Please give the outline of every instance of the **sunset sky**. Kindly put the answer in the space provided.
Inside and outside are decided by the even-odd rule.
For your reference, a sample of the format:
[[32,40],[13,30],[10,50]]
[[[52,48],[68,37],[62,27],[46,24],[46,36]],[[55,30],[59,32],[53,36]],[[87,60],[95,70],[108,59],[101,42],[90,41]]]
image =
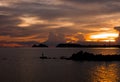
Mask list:
[[54,42],[58,43],[67,42],[78,43],[82,41],[115,41],[115,40],[118,36],[118,32],[113,28],[116,26],[120,26],[120,0],[0,0],[0,46],[23,46],[30,45],[34,43],[41,42],[54,43]]

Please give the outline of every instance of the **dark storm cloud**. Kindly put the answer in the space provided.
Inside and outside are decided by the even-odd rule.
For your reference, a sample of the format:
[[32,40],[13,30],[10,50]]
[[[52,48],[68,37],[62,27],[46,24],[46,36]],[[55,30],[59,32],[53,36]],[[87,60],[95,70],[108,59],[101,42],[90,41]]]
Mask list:
[[[34,15],[40,17],[44,19],[51,20],[61,17],[64,17],[73,16],[69,14],[71,13],[68,13],[71,12],[74,10],[71,11],[71,10],[68,9],[70,8],[66,8],[68,7],[62,5],[58,6],[43,4],[42,4],[35,2],[37,3],[21,3],[18,5],[17,5],[19,10],[22,11],[19,13]],[[27,6],[28,7],[25,6],[26,4]],[[68,12],[68,10],[69,10],[70,11]]]
[[[120,1],[118,0],[62,0],[68,3],[69,4],[70,3],[75,6],[80,8],[83,7],[84,4],[84,10],[82,10],[82,12],[93,15],[102,14],[108,14],[113,13],[120,12],[119,9],[120,11]],[[89,11],[94,11],[92,13]]]
[[[52,19],[62,17],[75,17],[77,14],[77,16],[81,15],[85,15],[84,14],[89,12],[87,11],[78,9],[78,8],[63,4],[59,5],[55,5],[43,4],[36,2],[22,2],[14,4],[12,7],[0,7],[0,11],[4,11],[5,13],[5,11],[9,13],[10,14],[14,14],[16,16],[24,15],[28,14],[31,15],[35,15],[39,17],[41,17],[47,19]],[[90,12],[89,13],[90,15]]]
[[10,15],[0,15],[0,27],[1,25],[0,29],[1,27],[12,26],[17,26],[15,25],[22,21],[18,20],[16,16]]
[[1,30],[0,35],[9,36],[15,36],[19,35],[19,32],[23,30],[22,28],[18,28],[16,25],[20,23],[21,21],[17,19],[17,17],[13,15],[0,15],[0,32]]
[[[36,2],[22,2],[14,4],[14,6],[13,7],[5,8],[1,8],[5,10],[2,11],[8,11],[9,13],[21,15],[25,15],[27,14],[32,15],[36,15],[36,16],[44,18],[48,20],[51,19],[51,20],[55,18],[66,17],[72,18],[75,17],[88,16],[89,18],[89,14],[91,16],[96,15],[107,14],[117,12],[119,12],[120,8],[119,10],[120,7],[118,6],[120,5],[114,4],[113,3],[119,0],[113,0],[115,1],[111,0],[107,1],[103,0],[97,1],[99,0],[65,0],[66,1],[66,3],[59,5],[44,4]],[[84,2],[83,4],[84,6],[84,8],[87,7],[89,8],[87,9],[88,8],[84,9],[82,9],[80,4],[79,7],[73,4],[73,6],[69,5],[66,4],[68,4],[67,2],[72,2],[78,3],[78,4]],[[103,2],[102,4],[98,4],[92,8],[91,7],[93,2],[101,3],[99,2]],[[100,5],[102,7],[98,10],[96,9],[98,6],[98,9]],[[89,4],[89,5],[87,4],[88,2]],[[95,7],[95,11],[94,9]],[[90,8],[92,9],[89,9]]]
[[[14,4],[13,7],[9,7],[8,9],[2,8],[3,9],[12,13],[21,15],[25,14],[38,15],[39,17],[48,18],[46,19],[52,18],[52,19],[60,17],[73,17],[83,15],[91,15],[100,14],[104,14],[108,12],[108,13],[113,12],[119,12],[119,4],[115,4],[115,2],[120,2],[117,0],[108,0],[110,1],[102,0],[61,0],[64,1],[68,1],[66,2],[63,4],[59,5],[44,4],[37,2],[22,2]],[[89,7],[85,9],[82,9],[81,6],[80,4],[78,8],[78,5],[76,8],[76,4],[75,6],[74,3],[81,3],[85,6],[83,7]],[[93,3],[96,3],[97,5],[93,8],[89,10],[87,9],[92,8],[91,7]],[[70,5],[66,5],[68,4],[67,2],[75,2],[73,3],[70,3],[74,6]],[[96,8],[98,7],[101,6],[101,9],[97,10]],[[101,4],[97,4],[98,3],[103,3]],[[94,11],[95,12],[90,12],[90,11]],[[96,10],[93,9],[95,8]]]
[[36,25],[33,25],[28,28],[22,28],[18,26],[16,26],[22,22],[22,21],[18,19],[19,15],[15,16],[17,15],[10,15],[12,14],[8,15],[10,14],[5,15],[7,14],[3,15],[4,14],[0,15],[0,31],[1,29],[0,35],[4,36],[19,37],[24,36],[22,37],[27,36],[33,35],[36,34],[40,33],[38,34],[45,32],[46,30],[45,29],[49,26],[54,26],[50,24],[42,24],[38,25],[40,24]]
[[[0,30],[2,30],[0,33],[0,35],[4,36],[17,37],[24,37],[34,35],[48,32],[46,28],[42,26],[42,27],[38,29],[34,29],[37,28],[35,26],[30,28],[25,28],[15,27],[11,26],[13,27],[9,26],[7,27],[2,28],[1,26]],[[40,27],[40,26],[39,25],[39,27]],[[42,34],[42,36],[43,36],[43,35]]]

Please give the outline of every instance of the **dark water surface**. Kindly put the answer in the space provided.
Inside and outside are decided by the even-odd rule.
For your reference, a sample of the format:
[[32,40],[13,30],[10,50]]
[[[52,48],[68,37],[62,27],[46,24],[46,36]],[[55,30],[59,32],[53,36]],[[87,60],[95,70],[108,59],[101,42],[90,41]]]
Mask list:
[[120,53],[120,49],[116,48],[76,48],[78,49],[72,48],[49,48],[51,49],[44,48],[46,49],[38,48],[0,48],[0,82],[120,82],[120,62],[90,62],[86,61],[82,62],[74,61],[68,60],[70,61],[57,59],[51,60],[42,60],[38,58],[42,55],[42,51],[46,56],[53,57],[67,56],[68,57],[72,55],[72,53],[75,53],[81,50],[82,50],[95,53],[110,54],[118,54]]

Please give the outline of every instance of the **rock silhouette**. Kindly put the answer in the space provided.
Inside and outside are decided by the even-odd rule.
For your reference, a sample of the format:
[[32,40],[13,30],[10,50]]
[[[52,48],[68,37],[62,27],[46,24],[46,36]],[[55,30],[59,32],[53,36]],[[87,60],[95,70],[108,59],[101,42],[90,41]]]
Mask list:
[[84,61],[120,61],[120,54],[107,55],[97,54],[90,53],[81,51],[77,53],[72,55],[69,59],[71,60]]
[[59,44],[55,47],[67,48],[71,47],[76,48],[86,48],[99,47],[115,47],[120,48],[120,45],[84,45],[72,43],[62,43],[60,44]]
[[39,45],[35,44],[31,47],[49,47],[47,45],[43,44],[37,44]]
[[72,54],[72,56],[68,57],[62,56],[59,58],[51,57],[53,58],[42,55],[40,58],[41,59],[59,59],[64,60],[62,59],[68,60],[81,61],[120,61],[120,54],[113,54],[109,55],[108,53],[108,55],[96,54],[91,53],[87,52],[80,51],[77,53]]

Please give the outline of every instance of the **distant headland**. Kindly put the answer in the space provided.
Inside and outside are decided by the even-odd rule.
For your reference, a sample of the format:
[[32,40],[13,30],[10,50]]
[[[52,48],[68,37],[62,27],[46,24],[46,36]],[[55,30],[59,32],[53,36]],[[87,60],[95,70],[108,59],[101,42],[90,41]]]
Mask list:
[[41,44],[35,44],[31,47],[49,47],[45,44],[39,43]]
[[[101,47],[105,48],[108,47],[113,47],[120,48],[120,45],[114,45],[102,44],[104,45],[100,44],[102,45],[90,44],[86,45],[82,44],[72,43],[62,43],[58,44],[54,47],[61,48],[88,48]],[[49,46],[43,43],[39,43],[41,44],[33,44],[32,47],[44,47],[42,48],[46,47],[50,47]]]
[[71,47],[76,48],[83,48],[81,47],[86,48],[99,47],[116,47],[120,48],[120,45],[104,45],[106,44],[102,45],[84,45],[71,43],[63,43],[59,44],[55,47],[67,48]]

